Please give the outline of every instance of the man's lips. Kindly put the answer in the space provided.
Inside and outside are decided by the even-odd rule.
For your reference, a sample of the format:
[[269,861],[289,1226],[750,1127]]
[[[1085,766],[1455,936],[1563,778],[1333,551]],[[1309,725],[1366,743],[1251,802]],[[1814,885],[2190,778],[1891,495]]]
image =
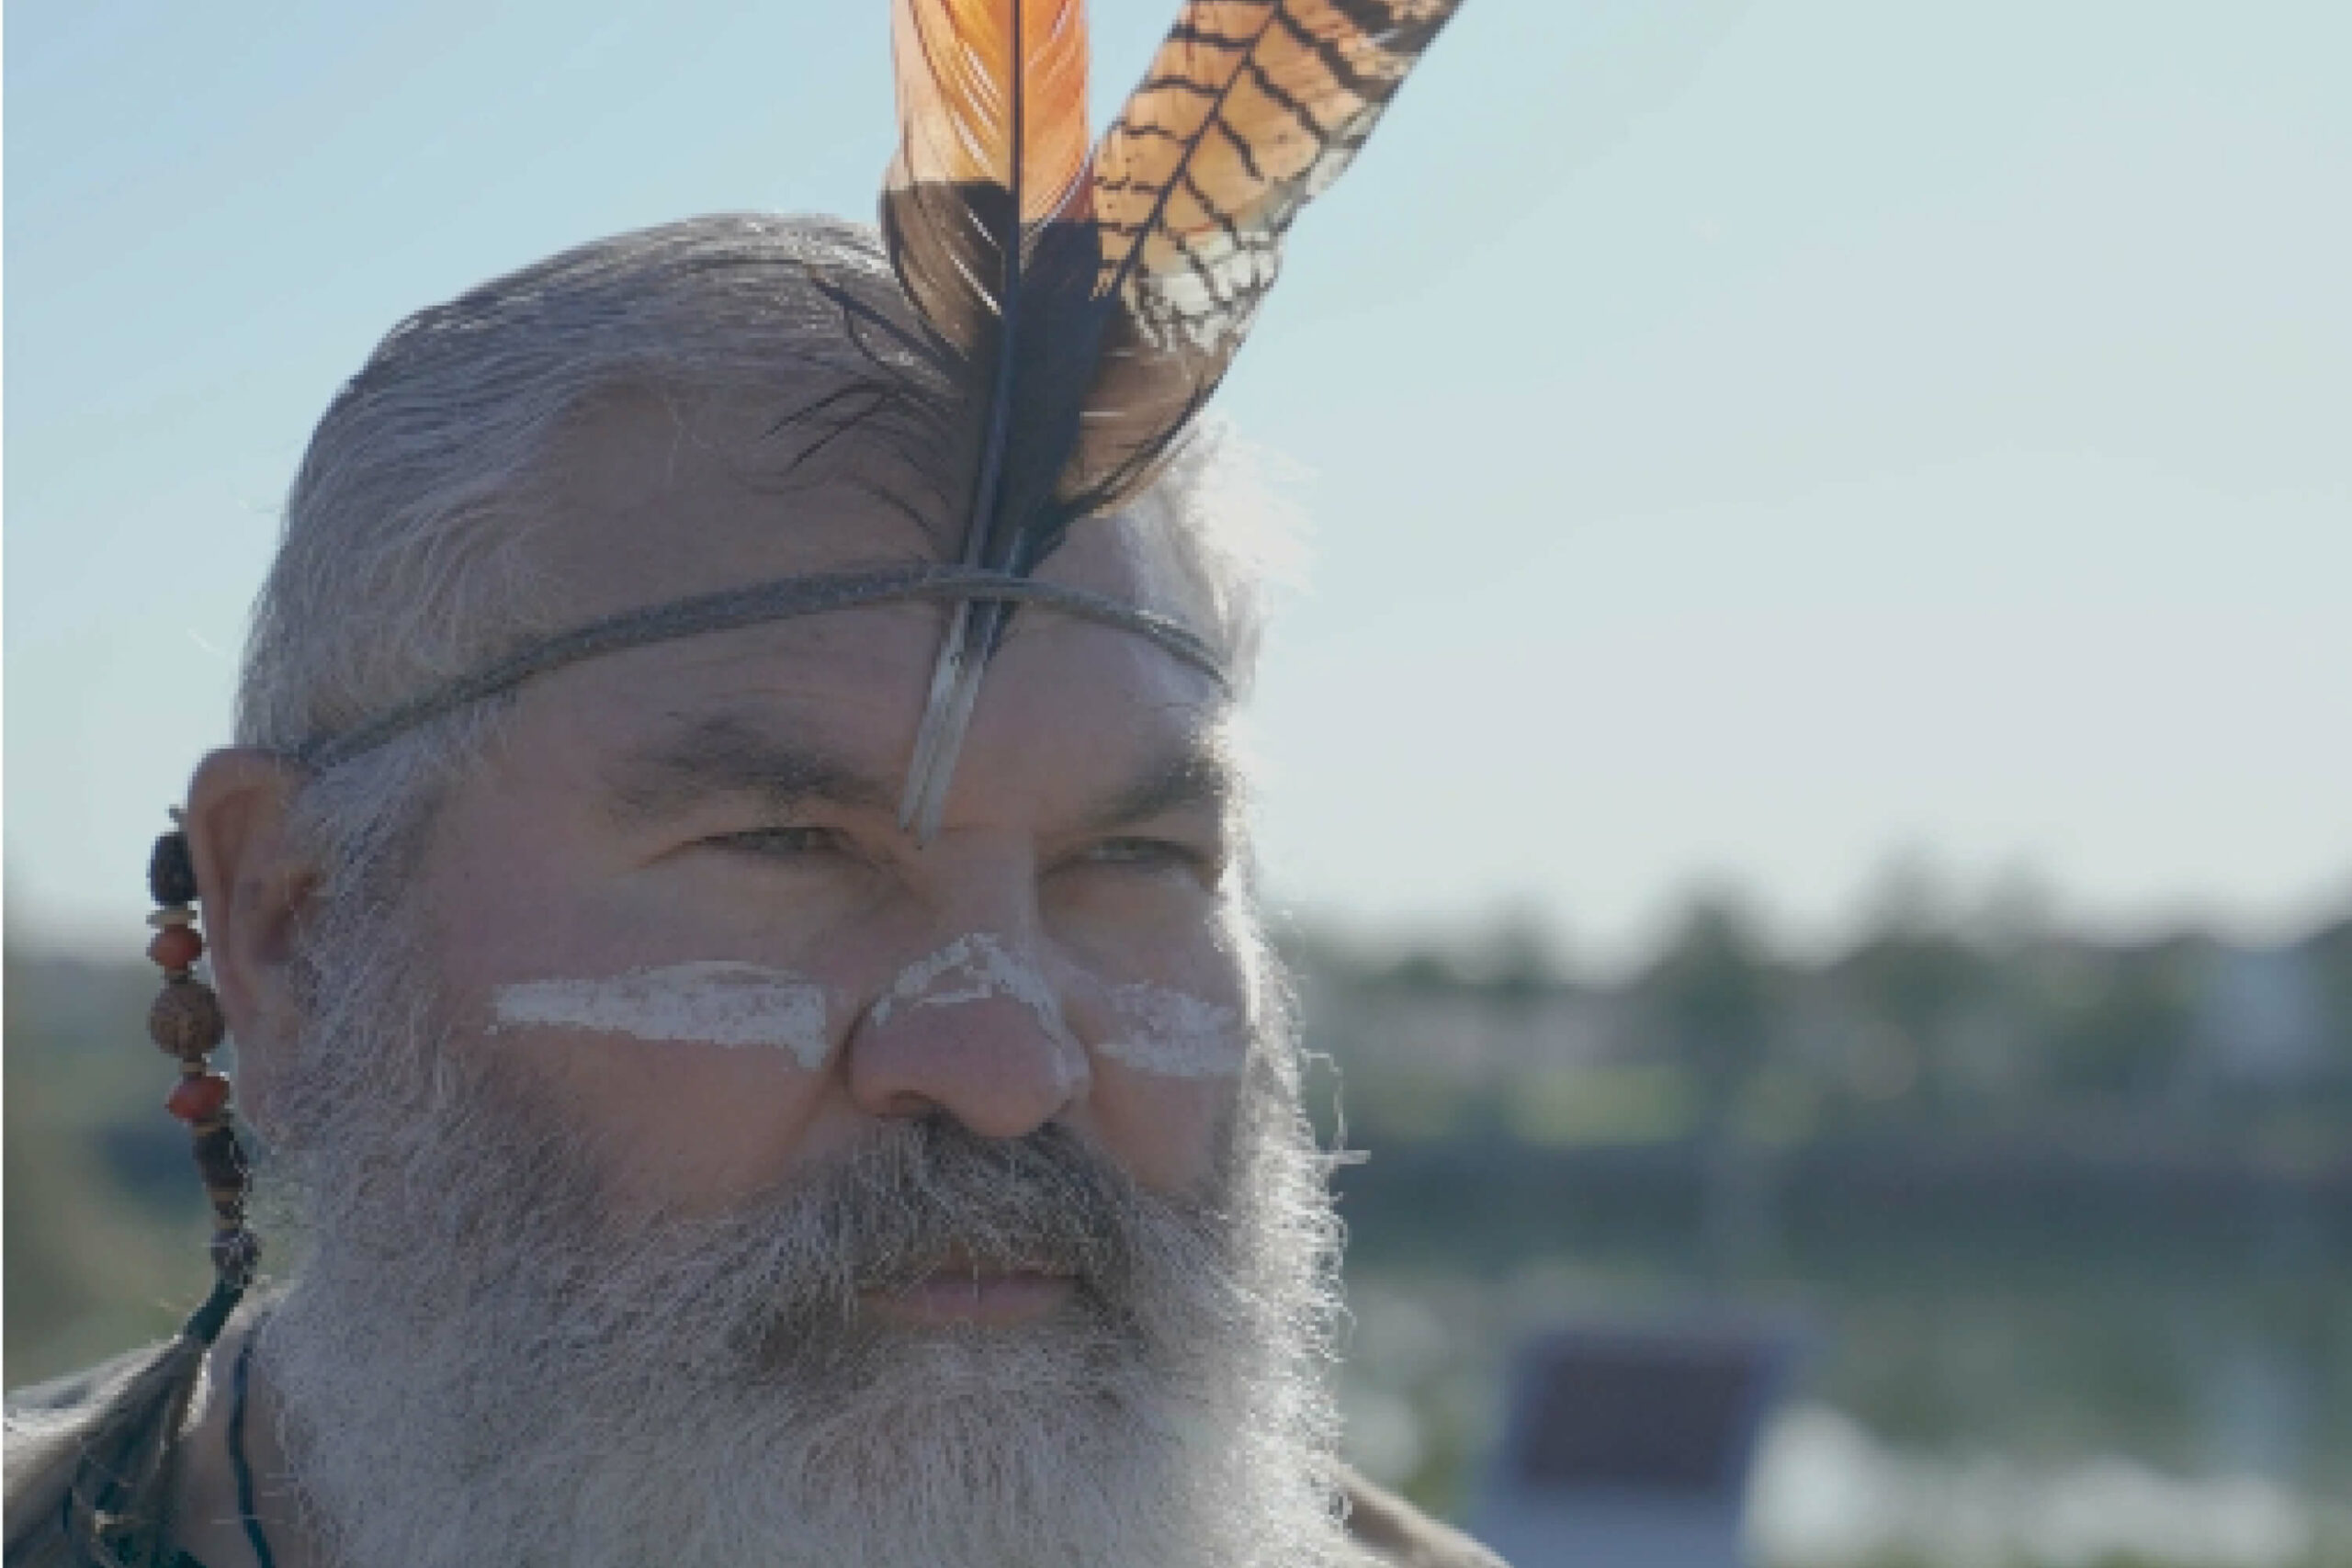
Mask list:
[[928,1325],[967,1325],[996,1326],[1032,1322],[1050,1314],[1067,1303],[1076,1285],[1070,1275],[1040,1269],[1006,1269],[948,1264],[911,1285],[895,1291],[872,1292],[865,1299],[877,1315],[901,1324]]

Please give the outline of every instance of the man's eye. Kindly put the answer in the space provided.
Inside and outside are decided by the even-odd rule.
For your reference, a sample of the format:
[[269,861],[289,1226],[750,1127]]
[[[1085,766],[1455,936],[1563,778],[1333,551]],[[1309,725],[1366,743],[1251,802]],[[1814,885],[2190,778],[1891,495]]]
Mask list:
[[1198,847],[1168,840],[1129,837],[1105,840],[1090,848],[1083,858],[1092,863],[1144,870],[1182,870],[1212,880],[1217,868],[1216,857]]
[[727,852],[779,859],[786,859],[845,852],[847,846],[842,835],[833,829],[807,826],[766,828],[720,835],[706,841]]

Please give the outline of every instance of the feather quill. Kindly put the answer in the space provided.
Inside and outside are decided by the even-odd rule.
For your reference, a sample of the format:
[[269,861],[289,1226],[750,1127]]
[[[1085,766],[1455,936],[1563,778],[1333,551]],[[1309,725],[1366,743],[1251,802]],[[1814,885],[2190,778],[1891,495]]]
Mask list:
[[[1228,367],[1278,270],[1283,239],[1298,209],[1339,177],[1458,0],[1192,0],[1091,159],[1086,152],[1086,32],[1082,0],[894,0],[894,46],[902,140],[883,195],[883,224],[895,267],[916,310],[955,362],[976,425],[963,563],[1026,575],[1048,558],[1078,519],[1115,509],[1155,478]],[[934,673],[900,814],[921,839],[935,833],[981,677],[1012,611],[1007,604],[963,602],[953,617]]]

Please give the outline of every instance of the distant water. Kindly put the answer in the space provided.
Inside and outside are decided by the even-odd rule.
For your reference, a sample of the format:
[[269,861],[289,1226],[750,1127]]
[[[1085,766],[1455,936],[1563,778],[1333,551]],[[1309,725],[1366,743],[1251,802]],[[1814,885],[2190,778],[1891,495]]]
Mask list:
[[1748,1540],[1764,1563],[1837,1568],[1901,1560],[1993,1568],[2026,1563],[2081,1568],[2119,1560],[2265,1568],[2352,1560],[2352,1504],[2330,1503],[2255,1474],[2177,1477],[2112,1454],[2047,1465],[2000,1453],[1961,1455],[1916,1451],[1882,1441],[1852,1416],[1824,1405],[1804,1402],[1786,1409],[1767,1433],[1750,1495]]
[[[1426,1246],[1403,1258],[1375,1246],[1350,1270],[1353,1323],[1342,1380],[1351,1456],[1366,1472],[1458,1517],[1498,1431],[1510,1351],[1543,1330],[1576,1324],[1653,1324],[1692,1312],[1762,1314],[1800,1326],[1814,1348],[1791,1399],[1767,1428],[1751,1491],[1750,1535],[1760,1562],[1790,1568],[1895,1563],[1991,1568],[2124,1562],[2276,1568],[2352,1562],[2352,1275],[2338,1266],[2269,1272],[2199,1269],[2184,1259],[2120,1270],[2112,1258],[2067,1265],[2024,1245],[2007,1261],[1973,1252],[1965,1268],[1935,1269],[1885,1255],[1706,1281],[1664,1237],[1652,1256],[1547,1254],[1454,1260]],[[1377,1214],[1358,1213],[1359,1235],[1380,1230]]]

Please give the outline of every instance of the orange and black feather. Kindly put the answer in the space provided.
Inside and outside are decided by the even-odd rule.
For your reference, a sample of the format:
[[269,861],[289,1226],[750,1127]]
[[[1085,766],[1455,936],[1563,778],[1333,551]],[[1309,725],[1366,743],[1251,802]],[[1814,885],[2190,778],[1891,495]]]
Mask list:
[[950,351],[975,425],[968,560],[1003,565],[1010,530],[1057,471],[1092,365],[1086,298],[1099,267],[1099,243],[1088,208],[1087,39],[1082,0],[897,0],[892,19],[901,141],[885,185],[881,222],[896,271],[922,320]]

